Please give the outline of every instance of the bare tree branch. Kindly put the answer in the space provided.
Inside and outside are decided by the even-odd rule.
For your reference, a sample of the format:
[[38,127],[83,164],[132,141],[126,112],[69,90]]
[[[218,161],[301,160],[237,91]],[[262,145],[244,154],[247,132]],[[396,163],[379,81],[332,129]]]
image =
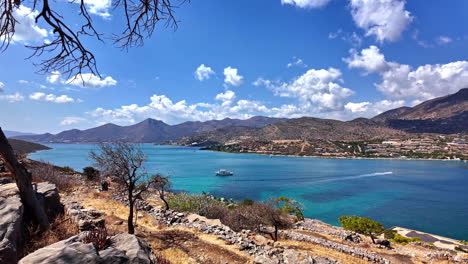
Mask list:
[[[83,37],[92,37],[103,42],[102,34],[98,33],[94,26],[92,18],[88,11],[85,0],[75,0],[68,4],[79,6],[79,13],[84,21],[76,31],[64,18],[57,13],[55,8],[50,0],[32,0],[33,9],[39,8],[39,13],[35,18],[36,23],[44,23],[53,33],[53,39],[38,45],[27,45],[33,52],[28,58],[47,56],[36,64],[39,73],[51,73],[56,70],[69,77],[80,76],[84,73],[91,73],[100,77],[95,56],[83,43]],[[174,10],[184,3],[191,0],[114,0],[113,7],[114,13],[123,10],[125,21],[124,30],[119,34],[113,34],[112,38],[117,47],[124,49],[143,45],[145,39],[151,37],[159,21],[165,21],[165,27],[170,27],[177,30],[178,23],[174,15]],[[26,0],[0,0],[0,51],[5,51],[12,42],[18,20],[14,16],[15,12]]]

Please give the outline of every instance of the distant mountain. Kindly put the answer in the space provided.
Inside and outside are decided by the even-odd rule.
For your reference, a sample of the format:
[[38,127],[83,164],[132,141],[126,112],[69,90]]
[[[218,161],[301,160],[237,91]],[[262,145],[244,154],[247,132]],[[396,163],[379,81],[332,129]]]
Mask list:
[[49,147],[39,144],[25,141],[16,139],[8,139],[9,142],[13,149],[15,153],[20,154],[26,154],[41,150],[45,150],[50,149]]
[[7,138],[11,137],[22,136],[36,135],[37,134],[25,132],[11,131],[7,130],[3,130],[4,133]]
[[287,120],[287,119],[263,117],[258,116],[246,120],[232,119],[228,118],[221,120],[214,120],[202,122],[187,122],[172,126],[158,120],[148,119],[134,125],[128,126],[120,126],[113,124],[106,124],[98,127],[85,130],[74,129],[62,132],[55,135],[48,133],[40,135],[28,136],[19,136],[15,138],[36,142],[74,143],[86,143],[109,142],[120,141],[138,143],[159,143],[197,134],[213,131],[217,129],[234,126],[251,127],[258,128],[267,125]]
[[426,101],[414,107],[403,107],[385,112],[371,119],[387,127],[401,130],[412,133],[438,133],[447,134],[468,132],[468,88],[464,88],[456,93]]
[[391,137],[398,137],[406,135],[405,132],[385,127],[374,121],[363,118],[356,119],[352,121],[340,121],[336,120],[307,117],[302,117],[272,124],[266,126],[261,128],[229,127],[189,137],[183,138],[177,142],[182,145],[190,145],[194,144],[203,146],[228,143],[228,141],[245,140],[261,141],[268,140],[338,140],[361,140],[374,138]]

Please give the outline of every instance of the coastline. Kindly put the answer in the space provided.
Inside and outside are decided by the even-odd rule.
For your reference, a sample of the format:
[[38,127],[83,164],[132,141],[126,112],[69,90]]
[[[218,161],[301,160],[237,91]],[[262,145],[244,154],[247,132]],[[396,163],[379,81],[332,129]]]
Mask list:
[[[327,156],[319,156],[297,155],[275,154],[258,153],[250,152],[231,152],[221,151],[206,149],[200,149],[198,150],[223,153],[240,154],[250,154],[266,156],[281,157],[307,158],[328,159],[338,159],[361,160],[397,160],[406,161],[404,160],[413,161],[447,161],[468,162],[464,160],[445,159],[441,159],[419,158],[403,158],[381,157],[349,157]],[[178,146],[180,147],[190,147],[192,146]],[[169,145],[172,146],[177,146],[179,145]]]

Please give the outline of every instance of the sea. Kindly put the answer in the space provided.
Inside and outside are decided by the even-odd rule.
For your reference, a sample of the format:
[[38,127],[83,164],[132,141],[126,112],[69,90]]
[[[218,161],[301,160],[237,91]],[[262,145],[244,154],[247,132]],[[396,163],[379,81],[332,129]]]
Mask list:
[[[145,164],[146,171],[150,174],[160,173],[170,176],[174,190],[195,193],[206,192],[216,196],[238,200],[248,199],[263,200],[282,196],[294,199],[303,203],[305,217],[318,219],[330,224],[339,226],[338,218],[342,215],[356,215],[370,218],[380,222],[386,227],[399,226],[461,240],[468,240],[468,163],[460,161],[421,160],[371,159],[346,159],[291,157],[227,153],[206,151],[191,147],[162,146],[158,145],[140,145],[141,149],[147,154],[148,160]],[[36,152],[29,155],[31,159],[49,162],[59,166],[69,166],[78,171],[93,164],[88,155],[97,146],[90,144],[45,144],[53,149]],[[226,169],[233,172],[234,176],[215,176],[215,170]]]

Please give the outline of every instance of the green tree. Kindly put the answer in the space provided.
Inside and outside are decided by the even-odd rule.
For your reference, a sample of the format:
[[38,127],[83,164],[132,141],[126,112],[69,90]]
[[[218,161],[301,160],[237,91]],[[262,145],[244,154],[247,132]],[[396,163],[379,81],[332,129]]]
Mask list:
[[149,183],[150,188],[154,188],[159,196],[160,199],[164,202],[166,211],[167,210],[169,210],[169,204],[165,196],[166,192],[170,189],[172,184],[168,177],[163,176],[159,174],[155,174],[157,175],[154,175],[150,178]]
[[362,234],[367,235],[371,237],[373,243],[375,244],[375,239],[374,235],[377,233],[380,233],[384,231],[384,226],[380,223],[375,221],[368,218],[355,216],[348,216],[344,215],[339,218],[339,221],[342,225],[345,230],[350,230]]
[[302,221],[304,220],[304,216],[302,211],[303,207],[301,203],[297,201],[290,198],[284,197],[280,197],[275,199],[276,202],[278,207],[285,212],[289,214],[292,214],[296,216],[298,221]]

